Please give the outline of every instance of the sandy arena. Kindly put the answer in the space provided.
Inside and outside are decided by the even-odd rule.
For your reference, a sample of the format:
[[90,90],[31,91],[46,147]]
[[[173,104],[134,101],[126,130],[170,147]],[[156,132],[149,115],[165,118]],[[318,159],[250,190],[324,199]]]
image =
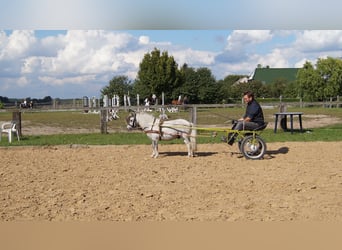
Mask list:
[[288,142],[286,143],[268,143],[264,160],[247,160],[237,153],[237,145],[229,146],[223,143],[198,145],[197,157],[187,158],[185,145],[159,145],[160,159],[150,159],[151,147],[146,145],[127,146],[85,146],[79,145],[39,147],[0,147],[1,163],[0,168],[0,221],[192,221],[342,221],[342,142]]

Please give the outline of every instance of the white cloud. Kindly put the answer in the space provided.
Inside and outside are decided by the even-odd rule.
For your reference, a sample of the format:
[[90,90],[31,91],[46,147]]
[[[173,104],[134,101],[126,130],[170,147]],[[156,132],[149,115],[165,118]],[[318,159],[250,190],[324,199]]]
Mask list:
[[341,47],[342,41],[342,30],[314,30],[310,31],[305,31],[299,34],[295,43],[294,44],[298,50],[305,52],[324,51],[340,50],[341,52],[342,46]]
[[149,37],[147,36],[140,36],[139,39],[139,44],[145,45],[149,43],[150,41]]
[[17,82],[18,86],[22,87],[28,85],[30,82],[26,77],[22,76],[23,77],[19,77],[17,80]]
[[208,66],[214,63],[216,54],[212,52],[206,51],[198,51],[187,48],[188,49],[177,50],[179,51],[176,50],[172,52],[172,56],[174,57],[176,62],[181,66],[185,63],[186,63],[191,67],[198,67],[199,65]]
[[303,67],[304,64],[308,61],[314,64],[314,62],[306,58],[304,58],[300,60],[294,64],[294,67],[299,68]]
[[242,65],[246,60],[250,60],[256,52],[256,47],[262,45],[265,43],[271,41],[274,36],[273,32],[269,30],[235,30],[229,35],[227,39],[227,43],[225,48],[222,52],[217,55],[216,59],[216,63],[231,64],[229,65],[236,63]]
[[22,30],[24,31],[18,30],[20,31],[14,31],[11,35],[7,37],[8,36],[1,35],[0,51],[0,60],[8,60],[22,57],[27,56],[28,52],[33,48],[37,40],[34,35],[34,31]]
[[136,37],[123,31],[119,32],[100,30],[70,30],[58,35],[41,38],[36,37],[33,31],[21,30],[6,33],[0,30],[0,88],[3,95],[11,97],[20,93],[21,97],[40,94],[49,95],[71,95],[89,91],[99,91],[104,86],[116,75],[125,75],[132,79],[136,78],[139,65],[145,54],[150,52],[155,48],[168,52],[169,55],[174,57],[180,67],[185,63],[194,68],[203,67],[209,67],[217,79],[221,79],[230,74],[249,74],[259,64],[272,67],[301,67],[305,61],[315,62],[318,57],[335,56],[341,57],[342,31],[299,31],[239,30],[231,32],[227,39],[226,47],[221,51],[198,50],[168,41],[155,41],[148,35]]
[[264,42],[269,40],[272,39],[273,35],[271,31],[267,30],[236,30],[232,32],[232,34],[228,36],[226,50],[241,50],[243,47]]
[[23,63],[21,69],[21,73],[25,74],[29,74],[35,72],[39,67],[41,63],[39,57],[32,56],[34,57],[30,57],[23,59]]
[[85,82],[92,81],[96,79],[96,76],[94,75],[82,75],[84,76],[66,77],[58,78],[46,76],[39,77],[38,79],[43,83],[47,85],[63,85],[67,83],[70,84],[84,84]]
[[290,63],[289,63],[287,55],[286,50],[278,49],[274,49],[269,54],[261,56],[262,55],[258,55],[259,59],[258,58],[257,64],[261,64],[263,66],[269,66],[272,68],[284,68],[291,67]]

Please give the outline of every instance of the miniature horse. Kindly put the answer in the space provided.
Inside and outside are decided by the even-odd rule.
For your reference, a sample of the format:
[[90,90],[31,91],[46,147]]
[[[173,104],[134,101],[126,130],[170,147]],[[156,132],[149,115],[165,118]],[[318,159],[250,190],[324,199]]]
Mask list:
[[140,127],[152,141],[152,153],[151,157],[157,158],[159,154],[158,149],[158,140],[170,140],[178,138],[183,138],[185,144],[186,144],[188,152],[188,157],[193,157],[194,150],[196,145],[196,129],[193,128],[193,124],[183,119],[167,120],[163,120],[156,118],[152,115],[144,112],[132,112],[126,119],[128,130]]

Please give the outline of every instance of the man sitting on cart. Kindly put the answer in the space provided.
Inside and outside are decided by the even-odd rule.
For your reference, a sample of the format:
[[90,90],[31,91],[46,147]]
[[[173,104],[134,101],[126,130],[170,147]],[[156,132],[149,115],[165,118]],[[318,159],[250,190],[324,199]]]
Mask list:
[[[238,119],[240,120],[233,121],[233,125],[232,129],[235,130],[255,130],[261,127],[265,124],[264,118],[263,111],[259,103],[255,100],[254,95],[251,91],[247,91],[243,93],[243,99],[244,101],[247,105],[245,113],[242,118]],[[228,133],[228,138],[224,138],[230,146],[234,143],[236,137],[236,133]]]

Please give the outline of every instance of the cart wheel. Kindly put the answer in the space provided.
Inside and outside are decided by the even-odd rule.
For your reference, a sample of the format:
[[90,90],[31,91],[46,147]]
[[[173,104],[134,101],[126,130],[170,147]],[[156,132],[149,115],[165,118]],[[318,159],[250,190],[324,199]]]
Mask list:
[[260,136],[256,135],[255,136],[251,135],[248,135],[244,137],[245,138],[241,141],[240,150],[241,152],[245,158],[254,160],[259,159],[261,159],[264,155],[266,151],[266,144],[265,142]]

